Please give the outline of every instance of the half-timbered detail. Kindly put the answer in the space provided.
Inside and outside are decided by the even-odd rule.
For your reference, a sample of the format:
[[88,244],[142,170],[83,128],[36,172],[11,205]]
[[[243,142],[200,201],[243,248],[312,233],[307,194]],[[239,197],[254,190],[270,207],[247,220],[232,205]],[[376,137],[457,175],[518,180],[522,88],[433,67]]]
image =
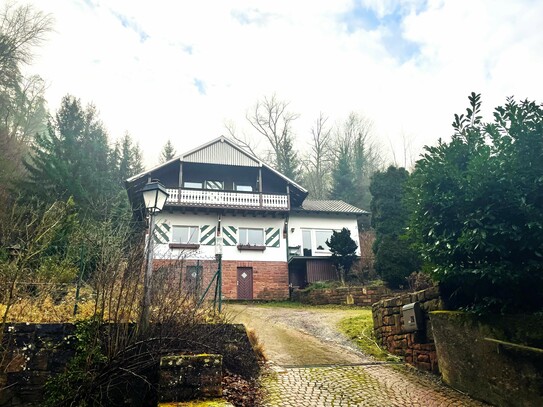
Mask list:
[[[301,186],[225,138],[221,137],[202,146],[127,180],[126,186],[136,218],[145,216],[140,189],[151,179],[159,180],[167,189],[169,196],[154,230],[155,256],[161,265],[180,257],[201,261],[219,256],[222,266],[222,294],[227,299],[286,299],[289,294],[289,286],[301,286],[320,279],[335,279],[335,274],[325,242],[334,230],[348,227],[354,239],[358,236],[357,217],[367,212],[340,201],[307,201],[307,191]],[[198,269],[193,267],[187,275],[185,284],[200,290]]]

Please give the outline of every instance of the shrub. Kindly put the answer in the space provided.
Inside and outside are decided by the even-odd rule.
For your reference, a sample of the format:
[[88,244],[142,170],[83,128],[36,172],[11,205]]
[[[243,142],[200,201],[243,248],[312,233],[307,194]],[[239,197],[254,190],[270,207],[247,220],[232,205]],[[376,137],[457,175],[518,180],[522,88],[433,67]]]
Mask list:
[[430,271],[434,279],[440,282],[445,299],[453,307],[492,312],[508,312],[537,311],[543,308],[543,193],[543,108],[534,102],[526,101],[518,103],[509,97],[506,104],[495,109],[493,123],[483,123],[480,114],[480,96],[472,93],[466,115],[456,115],[453,125],[455,132],[449,144],[441,141],[434,147],[427,147],[422,159],[418,161],[410,183],[410,201],[413,211],[410,227],[411,236],[416,239],[425,259],[436,266]]

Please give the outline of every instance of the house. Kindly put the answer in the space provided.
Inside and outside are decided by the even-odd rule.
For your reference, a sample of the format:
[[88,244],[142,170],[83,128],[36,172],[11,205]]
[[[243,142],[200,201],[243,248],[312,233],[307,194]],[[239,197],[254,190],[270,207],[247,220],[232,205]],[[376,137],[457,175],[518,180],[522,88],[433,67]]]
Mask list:
[[135,211],[141,214],[143,205],[141,190],[151,179],[160,181],[167,189],[169,195],[163,211],[156,216],[154,238],[154,267],[176,267],[180,277],[184,272],[186,284],[203,286],[198,280],[199,267],[220,257],[222,273],[222,294],[225,299],[284,299],[289,297],[289,286],[303,286],[314,281],[335,279],[335,273],[325,241],[330,237],[333,231],[347,227],[356,242],[358,236],[357,217],[368,213],[342,201],[321,201],[307,200],[307,190],[224,137],[220,137],[161,165],[128,179],[126,185],[130,200]]

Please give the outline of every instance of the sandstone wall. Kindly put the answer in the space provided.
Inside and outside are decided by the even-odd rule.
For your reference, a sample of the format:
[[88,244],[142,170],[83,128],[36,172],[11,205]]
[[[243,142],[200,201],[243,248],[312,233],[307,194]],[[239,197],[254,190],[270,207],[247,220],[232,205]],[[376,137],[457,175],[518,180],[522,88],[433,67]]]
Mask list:
[[[373,304],[372,309],[375,336],[379,344],[393,354],[403,356],[406,362],[420,369],[435,373],[439,372],[435,344],[428,312],[442,309],[443,305],[439,297],[438,287],[433,287],[428,289],[383,300]],[[414,302],[419,302],[424,316],[424,327],[421,331],[408,333],[402,330],[403,319],[401,310],[403,306]]]
[[[45,384],[52,375],[64,372],[70,359],[75,355],[76,338],[75,340],[76,328],[73,324],[43,324],[9,323],[4,326],[3,351],[0,355],[0,407],[43,406]],[[168,341],[169,348],[176,353],[194,354],[201,353],[215,353],[223,355],[223,367],[234,373],[246,378],[256,377],[259,371],[258,362],[249,340],[244,326],[235,324],[202,324],[191,326],[185,330],[178,342]],[[115,325],[104,325],[104,335],[111,335],[115,330]],[[156,360],[156,370],[158,378],[158,360]]]
[[327,289],[294,290],[292,294],[292,300],[300,302],[305,304],[316,305],[334,304],[339,305],[347,305],[370,306],[383,298],[390,296],[390,291],[383,286],[378,286],[374,287],[343,287]]

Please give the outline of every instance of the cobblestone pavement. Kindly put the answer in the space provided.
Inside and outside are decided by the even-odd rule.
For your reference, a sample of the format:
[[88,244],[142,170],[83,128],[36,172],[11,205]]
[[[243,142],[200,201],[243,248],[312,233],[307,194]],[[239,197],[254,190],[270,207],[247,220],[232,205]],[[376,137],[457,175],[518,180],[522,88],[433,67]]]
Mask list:
[[395,406],[418,406],[422,407],[445,406],[480,407],[487,406],[436,382],[425,375],[399,371],[385,365],[366,365],[362,366],[335,366],[295,368],[285,368],[283,372],[271,374],[262,380],[266,393],[265,406],[305,407],[366,406],[390,407]]
[[272,407],[297,407],[376,406],[383,407],[404,406],[423,407],[446,406],[481,407],[489,405],[474,400],[442,384],[437,376],[419,372],[401,365],[384,364],[376,361],[354,349],[345,346],[335,326],[340,317],[351,316],[340,310],[337,318],[332,316],[330,311],[325,312],[283,309],[264,309],[256,307],[234,308],[238,313],[237,320],[253,328],[259,337],[273,366],[272,372],[261,380],[266,396],[263,406]]

